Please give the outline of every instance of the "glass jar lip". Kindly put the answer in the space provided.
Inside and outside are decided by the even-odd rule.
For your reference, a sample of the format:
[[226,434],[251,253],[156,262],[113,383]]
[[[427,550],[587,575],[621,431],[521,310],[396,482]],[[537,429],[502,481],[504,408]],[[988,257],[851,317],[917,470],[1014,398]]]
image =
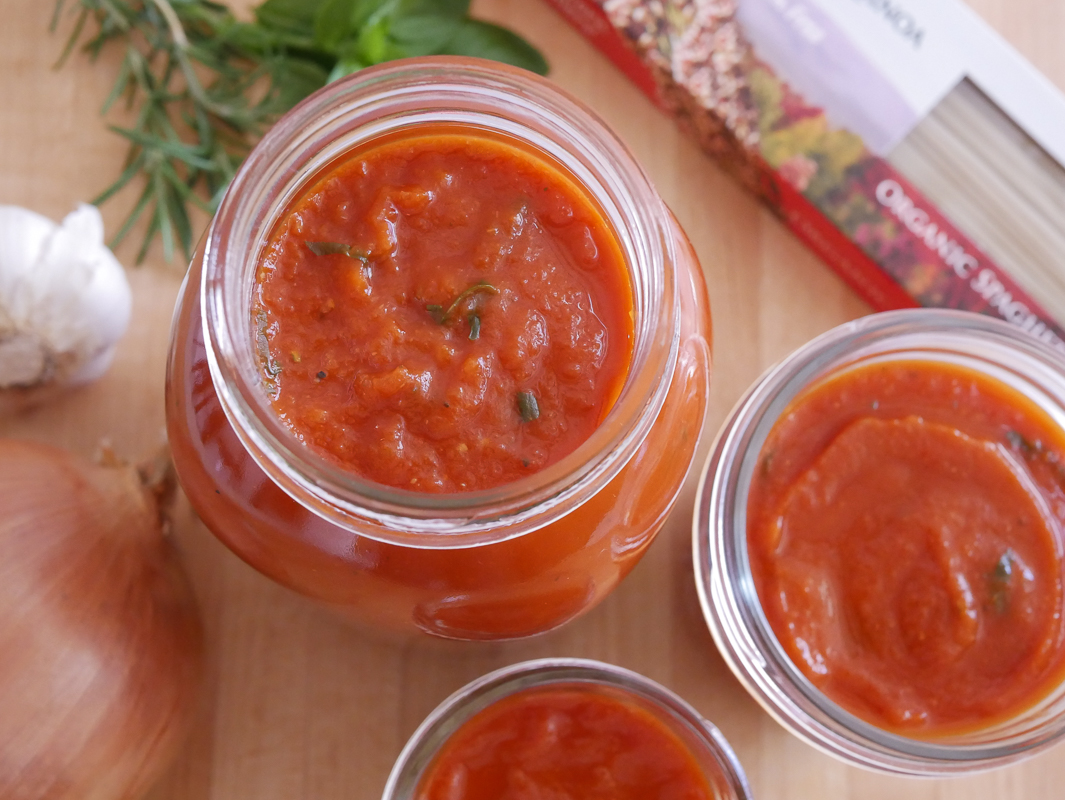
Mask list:
[[[201,290],[201,300],[208,365],[222,406],[236,434],[257,464],[288,494],[315,513],[338,525],[371,523],[364,535],[408,546],[443,549],[499,542],[542,526],[573,509],[590,486],[601,487],[619,472],[643,439],[664,402],[679,346],[679,299],[673,268],[673,246],[661,211],[636,197],[662,204],[645,173],[619,138],[583,103],[536,74],[494,62],[456,57],[425,57],[370,67],[331,85],[300,103],[270,130],[243,165],[226,194],[208,234]],[[542,471],[493,489],[453,494],[430,494],[395,488],[363,480],[327,462],[302,446],[267,407],[255,378],[236,366],[243,321],[227,303],[225,271],[242,259],[238,247],[231,247],[239,214],[252,215],[270,179],[295,184],[293,149],[312,146],[322,130],[350,131],[383,120],[423,119],[432,112],[410,110],[415,103],[454,110],[455,104],[492,101],[492,112],[463,112],[460,117],[498,126],[509,133],[534,117],[544,130],[527,129],[530,143],[541,146],[552,135],[579,142],[581,179],[598,169],[619,213],[634,226],[630,234],[658,281],[645,294],[646,333],[637,332],[637,348],[624,389],[606,419],[576,451]]]
[[870,315],[839,326],[803,345],[763,374],[737,403],[719,432],[701,475],[693,520],[692,539],[695,579],[703,614],[720,653],[745,688],[773,718],[798,738],[847,763],[880,772],[929,777],[973,773],[1008,764],[1040,752],[1065,738],[1065,709],[1058,709],[1050,720],[993,742],[916,739],[885,731],[849,713],[823,695],[791,661],[772,632],[753,585],[746,546],[746,488],[767,433],[789,403],[807,386],[872,358],[962,358],[966,367],[977,369],[984,360],[987,374],[1000,378],[1010,373],[1026,381],[1056,383],[1057,421],[1065,427],[1065,360],[1060,352],[1010,323],[971,312],[942,309],[907,309]]
[[430,766],[438,749],[458,728],[479,711],[513,694],[554,684],[585,684],[604,687],[629,695],[651,705],[671,722],[676,723],[695,736],[711,755],[731,795],[714,795],[725,800],[751,800],[751,793],[744,770],[730,745],[720,730],[677,694],[643,675],[608,663],[589,659],[556,657],[524,661],[494,671],[472,681],[453,693],[432,711],[409,738],[393,766],[382,795],[382,800],[403,800],[414,795],[404,793],[404,789],[414,790],[426,768]]

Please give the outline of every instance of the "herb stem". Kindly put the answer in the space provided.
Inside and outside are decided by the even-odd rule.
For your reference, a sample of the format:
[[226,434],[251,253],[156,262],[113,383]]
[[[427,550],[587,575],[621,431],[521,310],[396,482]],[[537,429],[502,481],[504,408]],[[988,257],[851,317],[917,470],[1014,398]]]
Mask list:
[[317,241],[306,241],[305,243],[312,253],[319,256],[336,254],[340,254],[367,264],[369,260],[369,256],[366,252],[351,245],[339,242]]
[[[461,292],[445,310],[440,304],[427,304],[426,308],[438,324],[447,324],[464,301],[479,293],[498,295],[500,290],[485,281],[479,281]],[[480,321],[478,316],[477,330],[479,337]],[[471,335],[471,339],[477,338]]]

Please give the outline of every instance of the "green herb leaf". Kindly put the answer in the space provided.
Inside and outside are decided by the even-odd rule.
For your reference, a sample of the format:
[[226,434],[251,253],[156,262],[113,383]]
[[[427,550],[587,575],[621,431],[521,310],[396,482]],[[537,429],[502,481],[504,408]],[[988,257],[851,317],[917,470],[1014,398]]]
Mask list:
[[527,423],[535,420],[539,417],[540,413],[537,401],[533,393],[528,391],[517,392],[516,399],[519,413],[523,422]]
[[327,52],[336,53],[342,42],[355,33],[352,18],[356,9],[359,4],[359,0],[324,0],[319,6],[313,20],[314,40],[316,47]]
[[393,17],[400,8],[401,0],[356,0],[350,21],[355,29],[359,29],[384,17]]
[[325,0],[268,0],[254,9],[255,17],[260,26],[287,31],[296,31],[312,35],[315,27],[315,18],[321,7],[325,4]]
[[1014,430],[1007,430],[1005,435],[1008,442],[1012,448],[1020,453],[1026,458],[1030,458],[1045,451],[1042,441],[1038,439],[1034,440],[1030,440],[1018,431]]
[[348,47],[343,51],[345,60],[358,60],[367,64],[377,64],[396,58],[404,57],[403,51],[393,46],[389,35],[390,21],[389,17],[372,18],[361,28],[357,37],[349,43]]
[[402,11],[404,15],[415,16],[426,14],[437,14],[458,19],[468,16],[470,5],[470,0],[402,0]]
[[426,304],[426,310],[437,324],[444,324],[446,320],[444,309],[442,305],[436,304]]
[[476,312],[471,312],[467,317],[470,329],[469,340],[476,340],[480,338],[481,320],[479,314]]
[[341,254],[364,263],[368,262],[368,254],[364,251],[345,243],[320,241],[304,241],[308,248],[316,255],[320,256],[337,254]]
[[328,76],[328,81],[330,83],[364,68],[368,65],[354,56],[342,56],[337,62],[333,69]]
[[268,113],[272,116],[280,116],[308,96],[324,86],[328,81],[328,70],[312,59],[287,56],[274,56],[264,62],[263,69],[267,71],[273,87],[268,105],[262,106],[262,113]]
[[1007,610],[1009,603],[1009,597],[1012,580],[1015,570],[1015,557],[1011,549],[1007,549],[996,563],[988,577],[991,603],[995,611],[1000,614]]
[[[440,305],[434,304],[427,304],[426,309],[438,324],[445,324],[451,320],[455,314],[466,301],[478,294],[490,294],[495,295],[499,294],[499,290],[491,284],[482,281],[472,285],[458,295],[446,310]],[[478,323],[478,333],[480,328]]]
[[1033,448],[1026,438],[1019,432],[1011,429],[1006,431],[1006,438],[1012,449],[1025,454],[1031,453]]
[[544,76],[548,70],[548,65],[542,54],[525,40],[505,28],[474,19],[465,19],[445,48],[441,50],[440,54],[469,56],[490,59],[520,67]]
[[389,32],[393,45],[402,50],[406,57],[440,54],[445,51],[462,26],[462,18],[457,18],[440,13],[430,13],[397,18],[392,24]]

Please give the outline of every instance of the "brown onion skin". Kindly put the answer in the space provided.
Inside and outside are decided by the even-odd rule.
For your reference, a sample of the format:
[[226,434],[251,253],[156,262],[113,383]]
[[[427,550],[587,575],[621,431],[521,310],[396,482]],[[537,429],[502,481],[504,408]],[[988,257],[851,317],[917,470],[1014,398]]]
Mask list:
[[195,713],[203,660],[203,634],[194,598],[171,543],[162,534],[158,503],[134,469],[98,466],[57,449],[34,443],[0,440],[0,797],[4,800],[127,800],[143,795],[176,753]]

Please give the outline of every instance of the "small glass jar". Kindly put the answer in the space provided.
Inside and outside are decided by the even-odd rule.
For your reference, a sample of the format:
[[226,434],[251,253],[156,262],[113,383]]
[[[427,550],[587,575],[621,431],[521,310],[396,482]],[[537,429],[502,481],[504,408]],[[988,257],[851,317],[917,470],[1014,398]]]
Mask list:
[[582,659],[548,658],[515,664],[488,674],[466,685],[440,704],[422,723],[408,741],[394,765],[381,800],[414,800],[423,779],[434,765],[435,756],[454,733],[477,713],[502,700],[521,692],[543,689],[565,689],[591,693],[627,704],[649,714],[690,752],[715,800],[748,800],[752,796],[743,770],[730,746],[720,731],[679,696],[644,676],[603,662]]
[[925,361],[963,367],[1009,386],[1036,403],[1059,426],[1065,429],[1065,360],[1059,352],[1005,322],[967,312],[931,309],[878,313],[838,327],[803,346],[760,378],[736,406],[718,435],[704,472],[693,525],[693,547],[697,585],[703,612],[721,654],[746,689],[784,727],[807,742],[848,763],[878,771],[921,776],[943,776],[977,771],[1012,763],[1042,750],[1065,738],[1065,685],[1058,686],[1044,699],[1009,720],[960,734],[918,740],[886,731],[849,713],[820,692],[792,661],[776,637],[761,606],[752,575],[748,551],[748,493],[767,437],[787,406],[808,387],[852,369],[888,360]]
[[[588,109],[543,79],[518,69],[472,59],[432,58],[397,62],[365,70],[312,96],[279,121],[251,154],[233,182],[191,267],[175,315],[168,368],[167,424],[177,472],[191,503],[208,527],[239,556],[261,572],[298,592],[376,626],[458,639],[508,639],[548,631],[595,605],[632,568],[667,518],[691,463],[705,414],[710,372],[710,319],[703,277],[692,247],[628,150]],[[250,312],[256,265],[267,234],[293,197],[326,166],[348,151],[384,135],[450,123],[517,140],[572,176],[603,211],[625,255],[634,291],[635,342],[629,376],[611,412],[583,446],[549,468],[496,489],[458,494],[426,494],[376,485],[337,468],[305,448],[277,418],[261,385]]]

